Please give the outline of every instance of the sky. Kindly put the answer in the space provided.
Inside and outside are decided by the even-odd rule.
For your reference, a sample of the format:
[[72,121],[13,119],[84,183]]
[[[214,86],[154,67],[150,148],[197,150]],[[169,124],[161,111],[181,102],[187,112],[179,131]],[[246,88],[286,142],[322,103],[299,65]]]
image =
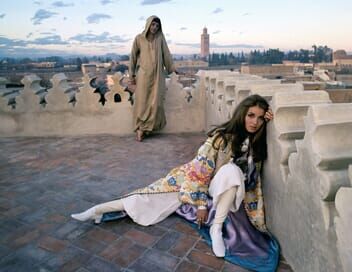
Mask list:
[[0,0],[0,56],[18,57],[23,56],[78,55],[103,55],[108,53],[129,54],[134,37],[144,29],[146,19],[151,15],[156,15],[161,19],[163,31],[172,54],[198,54],[200,50],[200,35],[206,26],[210,37],[210,52],[239,52],[257,49],[262,50],[270,48],[279,49],[283,51],[305,49],[311,49],[313,45],[326,45],[334,50],[343,49],[352,53],[352,0],[191,0],[45,0]]

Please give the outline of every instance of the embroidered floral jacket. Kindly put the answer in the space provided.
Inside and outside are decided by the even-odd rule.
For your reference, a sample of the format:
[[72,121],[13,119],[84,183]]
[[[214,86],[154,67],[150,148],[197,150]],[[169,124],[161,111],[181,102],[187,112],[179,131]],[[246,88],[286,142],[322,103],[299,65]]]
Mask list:
[[[201,205],[207,205],[208,193],[208,188],[212,178],[220,167],[230,161],[232,153],[230,143],[224,148],[221,139],[213,146],[214,136],[208,138],[204,144],[199,149],[195,158],[189,162],[173,169],[164,177],[145,187],[134,191],[128,194],[123,196],[124,197],[135,194],[154,194],[175,192],[179,192],[179,197],[182,202],[198,206]],[[244,208],[252,224],[260,231],[266,231],[264,219],[264,208],[260,176],[258,175],[257,183],[254,189],[250,190],[246,190],[244,201]],[[257,170],[260,174],[261,163],[256,164]]]

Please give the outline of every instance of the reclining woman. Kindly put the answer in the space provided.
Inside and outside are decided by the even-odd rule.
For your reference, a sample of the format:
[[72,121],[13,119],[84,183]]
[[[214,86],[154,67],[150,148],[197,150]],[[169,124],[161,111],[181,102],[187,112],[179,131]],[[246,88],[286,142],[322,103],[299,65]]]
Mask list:
[[120,212],[116,218],[126,213],[135,223],[146,226],[158,223],[174,212],[183,217],[195,226],[202,226],[199,231],[211,246],[215,255],[245,268],[257,271],[275,271],[278,263],[279,249],[277,242],[267,229],[265,225],[263,200],[260,175],[263,162],[267,156],[266,131],[266,123],[272,119],[273,115],[266,100],[258,95],[251,95],[245,99],[237,106],[231,119],[227,122],[215,128],[208,133],[208,139],[199,149],[195,158],[191,161],[170,171],[167,176],[158,180],[146,187],[132,192],[113,201],[97,205],[81,213],[71,215],[75,219],[83,221],[93,220],[97,223],[110,220],[116,212]]

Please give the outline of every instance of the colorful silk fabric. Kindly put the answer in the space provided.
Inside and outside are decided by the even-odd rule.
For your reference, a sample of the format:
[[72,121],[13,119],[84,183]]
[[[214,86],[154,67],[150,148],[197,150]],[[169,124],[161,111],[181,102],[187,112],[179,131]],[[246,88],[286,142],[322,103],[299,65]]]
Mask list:
[[[227,252],[225,258],[229,261],[255,271],[275,271],[278,263],[279,255],[279,247],[277,242],[267,230],[265,223],[264,206],[261,185],[261,179],[259,174],[261,170],[261,163],[254,163],[249,148],[241,157],[236,159],[235,163],[240,167],[246,178],[245,183],[245,195],[243,203],[240,208],[236,213],[230,212],[225,222],[223,231]],[[196,226],[196,216],[197,206],[202,205],[208,206],[209,211],[209,218],[204,227],[200,231],[208,243],[212,244],[209,235],[209,227],[214,217],[215,211],[212,207],[212,201],[208,194],[208,189],[210,181],[220,167],[232,160],[231,143],[224,147],[223,142],[220,140],[214,144],[214,136],[207,139],[205,143],[199,148],[197,155],[193,160],[179,167],[172,169],[166,177],[160,179],[144,188],[136,190],[129,194],[122,196],[122,198],[135,194],[157,194],[175,192],[179,192],[179,197],[183,204],[176,212],[183,217]],[[112,215],[108,220],[115,219]]]

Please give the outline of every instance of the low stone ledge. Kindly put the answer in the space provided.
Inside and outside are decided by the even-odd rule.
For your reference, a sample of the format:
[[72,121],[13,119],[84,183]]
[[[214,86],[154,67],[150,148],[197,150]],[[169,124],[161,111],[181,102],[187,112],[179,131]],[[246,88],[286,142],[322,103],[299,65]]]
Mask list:
[[[352,271],[352,235],[351,231],[352,217],[352,188],[343,187],[338,190],[335,201],[338,214],[335,218],[336,231],[337,237],[337,242],[339,255],[342,263],[343,271]],[[351,174],[351,165],[349,171]],[[352,179],[349,180],[352,182]]]

